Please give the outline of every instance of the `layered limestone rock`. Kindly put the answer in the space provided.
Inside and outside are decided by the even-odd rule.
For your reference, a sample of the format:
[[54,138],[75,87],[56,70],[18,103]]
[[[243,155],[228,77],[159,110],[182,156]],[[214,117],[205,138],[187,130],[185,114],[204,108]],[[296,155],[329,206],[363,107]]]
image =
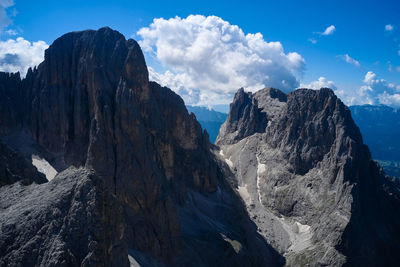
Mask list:
[[238,191],[259,231],[272,246],[285,256],[287,265],[334,266],[342,265],[365,266],[395,266],[400,260],[397,252],[400,248],[400,188],[397,182],[386,177],[381,168],[372,160],[368,148],[364,145],[358,128],[354,123],[348,109],[334,94],[330,89],[311,90],[299,89],[286,95],[278,90],[267,88],[254,93],[247,93],[240,89],[236,94],[227,120],[220,130],[217,142],[221,149],[219,154],[227,163],[235,174]]
[[[108,28],[69,33],[56,40],[45,52],[45,60],[37,68],[28,71],[26,78],[21,81],[18,75],[1,74],[6,86],[0,88],[2,101],[7,100],[0,116],[1,139],[27,158],[38,155],[60,173],[46,185],[22,187],[15,185],[1,192],[3,199],[16,194],[15,201],[25,203],[27,212],[13,213],[15,203],[8,202],[2,211],[1,235],[9,236],[0,245],[0,258],[4,264],[45,266],[49,265],[88,266],[99,265],[122,266],[130,264],[192,266],[217,265],[276,265],[282,263],[282,258],[259,236],[236,195],[225,181],[217,159],[211,152],[207,133],[203,132],[194,115],[187,112],[183,100],[169,89],[148,81],[147,67],[139,45],[132,39],[126,40],[123,35]],[[59,212],[52,213],[53,199],[70,197],[73,191],[81,197],[63,202]],[[39,220],[28,220],[23,230],[17,222],[28,218],[29,214],[38,214]],[[33,240],[31,252],[25,252],[25,240]],[[17,260],[18,255],[31,257],[33,261]],[[49,233],[42,249],[36,249],[42,240]],[[53,234],[61,231],[63,235],[53,238]],[[80,168],[72,172],[69,167]],[[14,226],[7,226],[9,222],[15,222]],[[42,201],[36,194],[43,194]],[[54,219],[56,226],[51,226]]]

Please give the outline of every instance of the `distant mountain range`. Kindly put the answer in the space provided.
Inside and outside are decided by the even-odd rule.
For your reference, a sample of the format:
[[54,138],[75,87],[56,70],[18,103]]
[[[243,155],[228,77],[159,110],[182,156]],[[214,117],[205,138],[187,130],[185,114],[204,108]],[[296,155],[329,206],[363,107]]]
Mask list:
[[354,120],[361,131],[364,141],[369,147],[373,158],[378,161],[388,175],[400,177],[400,112],[396,109],[383,105],[374,106],[372,105],[363,105],[359,106],[349,106]]
[[194,113],[197,119],[200,123],[203,129],[206,129],[209,135],[210,141],[210,142],[214,143],[219,132],[220,126],[224,123],[226,119],[228,114],[219,112],[209,108],[205,107],[197,106],[192,106],[188,105],[186,106],[188,110],[188,111]]

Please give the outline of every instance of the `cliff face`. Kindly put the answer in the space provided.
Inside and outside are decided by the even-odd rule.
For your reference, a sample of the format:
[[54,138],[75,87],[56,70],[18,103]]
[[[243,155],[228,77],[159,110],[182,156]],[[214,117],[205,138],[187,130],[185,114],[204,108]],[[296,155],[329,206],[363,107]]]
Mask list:
[[[194,115],[188,113],[181,98],[170,90],[148,81],[148,72],[141,49],[133,39],[127,40],[119,33],[108,28],[69,33],[56,40],[45,52],[45,60],[36,69],[28,71],[26,78],[21,81],[18,75],[0,74],[4,86],[0,88],[1,101],[5,101],[0,118],[1,137],[7,145],[24,155],[39,154],[53,164],[60,174],[47,184],[28,187],[6,186],[1,193],[5,199],[16,190],[26,211],[18,215],[13,212],[15,203],[7,202],[2,212],[1,235],[5,237],[0,244],[2,264],[11,266],[32,265],[105,265],[122,266],[134,261],[144,264],[191,265],[230,264],[277,264],[281,259],[257,234],[235,194],[225,182],[218,162],[211,152],[207,134],[203,132]],[[24,230],[14,221],[18,218],[24,220],[29,213],[38,214],[37,218],[28,221]],[[52,199],[60,197],[55,203],[59,211],[51,213]],[[25,249],[25,240],[33,240],[32,249]],[[35,249],[43,241],[46,251]],[[43,235],[50,235],[48,240],[42,241]],[[32,141],[28,148],[25,144],[27,139]],[[24,261],[25,257],[33,258],[32,262]],[[58,192],[60,185],[66,191]],[[45,195],[42,199],[37,194]]]
[[[312,90],[300,89],[285,95],[274,89],[263,89],[254,94],[238,91],[231,106],[231,113],[220,131],[217,141],[221,148],[220,153],[235,174],[238,190],[260,232],[270,244],[286,257],[288,265],[308,264],[315,265],[338,265],[347,264],[363,266],[396,265],[400,260],[398,256],[400,232],[400,202],[399,185],[385,176],[381,169],[371,158],[369,150],[364,144],[358,128],[354,123],[348,109],[334,94],[330,89]],[[259,121],[262,129],[239,137],[238,133],[242,132],[246,129],[249,121]],[[239,118],[237,110],[259,110],[258,119],[250,113],[242,112]],[[246,93],[248,101],[241,101]],[[235,118],[233,122],[228,118]]]
[[23,102],[24,97],[22,94],[21,86],[22,86],[21,80],[19,74],[12,74],[0,72],[0,95],[2,96],[0,99],[0,114],[2,114],[0,117],[0,134],[5,135],[9,134],[16,127],[21,127],[24,117],[22,108],[24,103]]
[[11,149],[6,145],[0,141],[0,186],[12,184],[16,182],[20,182],[26,185],[30,184],[34,182],[40,184],[47,182],[47,180],[43,174],[39,172],[28,162],[22,156]]
[[[230,106],[230,111],[227,118],[227,122],[222,125],[221,129],[225,134],[224,139],[225,143],[234,143],[246,137],[258,132],[263,132],[268,122],[261,112],[261,108],[258,108],[257,99],[251,97],[251,94],[245,93],[242,87],[236,94],[234,98],[233,102]],[[216,143],[220,143],[220,137],[217,137]]]

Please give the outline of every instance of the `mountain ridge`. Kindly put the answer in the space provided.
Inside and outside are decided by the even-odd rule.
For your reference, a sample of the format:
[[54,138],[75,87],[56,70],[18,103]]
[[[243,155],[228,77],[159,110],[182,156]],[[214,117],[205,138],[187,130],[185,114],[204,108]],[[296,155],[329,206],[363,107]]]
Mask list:
[[[372,159],[348,108],[327,88],[319,90],[300,89],[286,95],[277,89],[267,88],[251,94],[240,89],[235,96],[229,115],[221,129],[215,145],[210,143],[208,133],[202,129],[194,114],[189,114],[182,99],[170,89],[149,81],[146,63],[138,43],[107,27],[102,29],[68,33],[57,39],[45,52],[45,60],[36,68],[30,69],[23,80],[18,74],[0,73],[0,147],[7,171],[14,164],[26,166],[27,171],[10,182],[0,184],[0,266],[218,266],[347,265],[378,266],[382,264],[395,266],[399,260],[397,254],[400,231],[400,194],[398,182],[389,179]],[[50,181],[32,179],[37,174],[30,161],[34,155],[51,163],[58,174]]]
[[[56,202],[57,209],[52,213],[53,205],[34,197],[31,206],[25,205],[21,214],[12,213],[17,203],[10,203],[1,210],[0,259],[1,265],[18,266],[22,265],[53,266],[62,264],[95,266],[101,264],[127,266],[132,259],[144,265],[146,259],[158,265],[208,265],[212,262],[235,262],[245,264],[277,264],[282,258],[259,237],[236,196],[225,183],[218,163],[210,151],[208,137],[193,115],[188,114],[182,99],[169,89],[148,80],[148,72],[142,51],[136,42],[109,28],[102,28],[97,31],[92,30],[68,33],[57,39],[45,52],[45,59],[37,68],[29,70],[25,78],[21,80],[18,75],[2,74],[1,105],[5,112],[0,115],[1,140],[28,157],[33,153],[43,155],[48,162],[57,162],[58,175],[47,184],[17,189],[26,191],[20,197],[31,198],[35,191],[45,193],[44,188],[68,181],[67,188],[75,188],[73,201],[62,201],[71,198],[70,194],[51,192],[44,199],[51,199],[59,194],[62,202]],[[44,243],[48,251],[45,258],[40,243],[44,233],[34,229],[39,222],[50,237],[49,242]],[[14,227],[15,216],[27,219],[26,231]],[[52,227],[52,215],[55,220],[71,221],[60,228]],[[16,188],[12,185],[2,191],[4,199]],[[43,223],[26,214],[45,214]],[[204,202],[215,208],[210,211],[203,210]],[[27,148],[24,144],[27,137],[34,143]],[[27,250],[24,241],[28,236],[31,241]],[[81,233],[82,241],[70,236]],[[226,210],[224,218],[219,215],[219,210]],[[88,215],[82,217],[81,205]],[[105,205],[108,199],[113,199],[109,206]],[[218,251],[219,256],[213,255],[210,251]],[[263,255],[257,255],[256,251],[263,251]],[[89,235],[86,231],[100,234]],[[85,197],[83,192],[92,192]],[[115,216],[122,218],[115,222]]]
[[[289,93],[286,98],[278,98],[272,94],[270,89],[264,89],[254,93],[246,93],[240,88],[236,94],[227,120],[221,128],[216,144],[222,148],[220,153],[235,174],[238,192],[246,204],[249,214],[254,218],[260,232],[272,246],[285,256],[289,266],[301,263],[313,265],[354,265],[377,266],[381,264],[395,266],[399,260],[396,256],[400,219],[396,212],[400,204],[399,184],[385,176],[381,168],[372,160],[368,147],[364,145],[358,128],[353,121],[349,109],[337,98],[332,90],[325,88],[318,90],[300,89]],[[240,129],[249,130],[247,126],[261,121],[264,130],[256,129],[250,133]],[[387,233],[382,236],[382,230]]]

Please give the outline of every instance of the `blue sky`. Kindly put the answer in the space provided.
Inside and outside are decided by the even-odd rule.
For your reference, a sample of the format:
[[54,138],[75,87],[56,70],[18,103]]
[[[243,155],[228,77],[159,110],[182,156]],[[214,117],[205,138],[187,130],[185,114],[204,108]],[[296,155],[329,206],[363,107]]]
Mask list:
[[[150,26],[155,18],[163,18],[167,20],[176,16],[184,19],[191,15],[216,16],[231,25],[236,25],[246,34],[261,33],[265,42],[280,42],[285,53],[297,52],[305,62],[302,67],[283,67],[299,73],[295,74],[299,85],[310,85],[321,77],[332,84],[349,104],[360,96],[360,102],[383,103],[387,100],[379,100],[376,95],[385,91],[390,95],[396,95],[396,86],[400,86],[400,1],[393,1],[265,1],[203,1],[135,1],[48,1],[0,0],[0,4],[6,12],[8,21],[3,20],[0,13],[1,40],[15,39],[19,36],[30,42],[43,41],[49,45],[58,37],[67,32],[86,29],[96,29],[104,26],[108,26],[123,33],[127,38],[132,37],[138,40],[145,39],[143,35],[138,34],[139,30]],[[161,74],[170,69],[172,76],[188,70],[161,59],[157,51],[148,51],[144,52],[149,66],[153,67],[155,72]],[[322,35],[326,28],[332,25],[336,28],[331,35]],[[198,103],[214,105],[213,99],[204,99]],[[396,102],[395,96],[388,104],[395,106],[400,105],[400,100]],[[161,49],[154,42],[148,45],[155,50]],[[186,101],[195,103],[198,99],[187,97]],[[366,79],[368,71],[376,76],[368,76],[372,79]],[[355,61],[346,62],[346,55]],[[368,97],[355,92],[369,93]],[[17,35],[7,34],[16,32]]]

